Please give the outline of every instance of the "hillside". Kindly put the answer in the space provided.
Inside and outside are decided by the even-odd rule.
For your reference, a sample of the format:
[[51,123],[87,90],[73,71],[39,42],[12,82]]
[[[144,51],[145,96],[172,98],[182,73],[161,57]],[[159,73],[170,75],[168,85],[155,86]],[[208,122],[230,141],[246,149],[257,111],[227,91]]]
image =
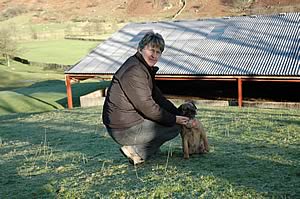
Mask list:
[[300,12],[300,0],[115,0],[111,1],[103,0],[83,0],[79,1],[71,0],[0,0],[0,27],[4,27],[12,31],[15,38],[20,41],[24,41],[40,39],[44,40],[51,39],[80,38],[96,39],[101,40],[105,39],[129,22],[138,22],[175,20],[209,18],[228,16],[259,14],[271,14],[283,12]]
[[167,19],[172,19],[181,8],[184,8],[180,14],[175,18],[180,19],[227,16],[249,14],[260,14],[284,12],[294,12],[300,10],[300,0],[214,0],[116,0],[112,1],[102,0],[83,0],[79,1],[71,0],[0,0],[0,19],[5,20],[19,15],[26,14],[30,14],[32,23],[50,22],[81,21],[90,20],[107,21],[149,21]]

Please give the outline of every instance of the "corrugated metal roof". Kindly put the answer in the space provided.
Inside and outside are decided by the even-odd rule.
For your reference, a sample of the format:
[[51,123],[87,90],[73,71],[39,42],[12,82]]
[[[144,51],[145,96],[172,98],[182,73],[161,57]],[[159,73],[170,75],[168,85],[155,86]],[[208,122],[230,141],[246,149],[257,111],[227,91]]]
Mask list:
[[107,40],[99,45],[90,53],[71,68],[64,73],[69,74],[113,74],[127,58],[135,53],[139,41],[147,31],[152,30],[161,34],[164,38],[166,43],[166,47],[160,60],[157,64],[160,69],[157,74],[166,75],[195,75],[199,76],[204,75],[221,75],[225,76],[230,75],[253,76],[300,76],[300,13],[289,13],[285,14],[260,16],[249,16],[200,20],[174,21],[166,21],[147,23],[132,23],[127,25],[114,34]]

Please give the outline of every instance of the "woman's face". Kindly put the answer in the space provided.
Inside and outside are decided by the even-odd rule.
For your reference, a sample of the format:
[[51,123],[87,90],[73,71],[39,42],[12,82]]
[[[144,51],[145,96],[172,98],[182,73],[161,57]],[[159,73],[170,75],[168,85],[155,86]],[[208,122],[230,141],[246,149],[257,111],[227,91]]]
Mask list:
[[148,44],[144,48],[139,50],[139,51],[142,55],[147,64],[152,67],[157,63],[160,57],[162,52],[160,51],[159,47],[154,47]]

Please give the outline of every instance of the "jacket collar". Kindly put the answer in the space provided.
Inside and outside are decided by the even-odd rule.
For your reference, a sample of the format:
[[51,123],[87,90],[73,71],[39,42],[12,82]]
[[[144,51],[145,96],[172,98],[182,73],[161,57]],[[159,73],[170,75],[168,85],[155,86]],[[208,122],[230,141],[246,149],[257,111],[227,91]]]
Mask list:
[[142,53],[136,52],[136,54],[134,55],[139,61],[143,63],[143,64],[149,71],[151,75],[155,76],[157,72],[159,69],[159,67],[155,66],[152,67],[147,64],[147,62],[146,62],[141,54]]

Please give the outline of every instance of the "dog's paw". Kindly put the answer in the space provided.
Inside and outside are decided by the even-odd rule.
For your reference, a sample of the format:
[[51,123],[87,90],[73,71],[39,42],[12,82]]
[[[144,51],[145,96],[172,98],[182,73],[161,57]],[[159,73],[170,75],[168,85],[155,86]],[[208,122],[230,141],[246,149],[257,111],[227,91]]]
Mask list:
[[209,153],[209,149],[205,149],[200,153],[205,154]]

